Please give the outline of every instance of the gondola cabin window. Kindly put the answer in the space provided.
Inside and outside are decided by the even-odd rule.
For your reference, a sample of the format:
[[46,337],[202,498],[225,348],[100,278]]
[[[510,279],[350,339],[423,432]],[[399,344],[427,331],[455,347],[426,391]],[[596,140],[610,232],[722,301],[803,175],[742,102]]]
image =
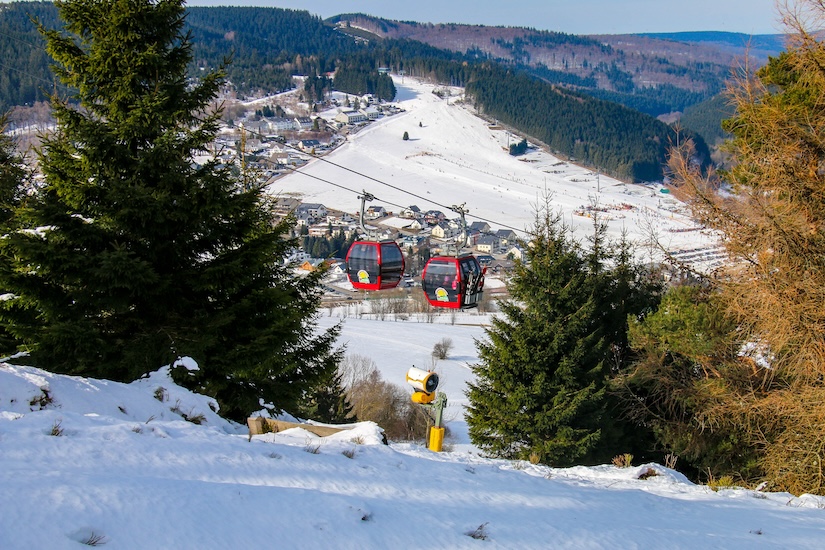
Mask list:
[[437,307],[459,307],[460,281],[457,263],[454,258],[445,258],[444,260],[436,259],[431,259],[426,266],[422,279],[422,287],[429,302]]
[[379,290],[393,288],[397,286],[402,277],[404,269],[404,258],[399,246],[393,241],[374,242],[370,241],[355,241],[350,248],[346,259],[348,279],[354,288],[365,290]]

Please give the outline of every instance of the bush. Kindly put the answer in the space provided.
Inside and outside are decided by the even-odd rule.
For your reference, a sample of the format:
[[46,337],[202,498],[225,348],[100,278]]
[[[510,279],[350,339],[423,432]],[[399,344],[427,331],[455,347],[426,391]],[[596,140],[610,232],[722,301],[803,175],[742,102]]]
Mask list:
[[444,338],[436,343],[433,348],[432,352],[432,356],[437,359],[443,360],[448,358],[449,354],[453,347],[453,341],[449,338]]

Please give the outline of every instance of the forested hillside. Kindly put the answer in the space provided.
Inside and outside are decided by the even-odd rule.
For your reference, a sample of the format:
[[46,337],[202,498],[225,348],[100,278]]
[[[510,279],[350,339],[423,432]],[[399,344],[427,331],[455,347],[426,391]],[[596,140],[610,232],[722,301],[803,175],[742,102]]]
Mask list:
[[[614,177],[634,181],[649,181],[660,179],[668,148],[677,142],[674,129],[653,118],[623,106],[605,101],[589,100],[582,94],[556,87],[551,87],[522,74],[516,75],[503,85],[494,70],[487,75],[470,83],[466,89],[482,112],[518,128],[549,145],[554,149],[585,163],[599,168]],[[709,154],[703,140],[696,136],[699,159],[708,160]]]
[[58,28],[60,24],[54,4],[44,2],[14,2],[0,5],[0,65],[3,69],[0,73],[0,112],[4,112],[14,105],[30,105],[37,101],[45,100],[48,94],[53,90],[55,81],[49,69],[50,61],[44,50],[44,42],[31,19],[36,19],[49,28]]
[[304,11],[248,7],[205,8],[189,7],[187,23],[193,34],[193,57],[198,67],[215,67],[230,55],[232,62],[227,71],[229,81],[241,91],[258,91],[273,92],[292,88],[292,75],[319,75],[334,70],[340,59],[368,47],[336,31],[319,18]]
[[734,116],[735,111],[730,98],[723,93],[703,102],[692,106],[685,110],[680,122],[685,127],[700,134],[709,145],[714,145],[731,136],[723,130],[721,122]]
[[[320,19],[304,11],[243,7],[221,8],[193,8],[187,10],[187,26],[192,33],[193,69],[217,67],[225,60],[232,60],[227,69],[228,81],[242,92],[259,90],[278,91],[291,88],[293,74],[319,74],[334,70],[336,61],[347,55],[366,48],[327,25]],[[16,105],[25,105],[44,100],[54,86],[43,41],[31,19],[39,20],[47,28],[57,28],[59,24],[56,7],[50,2],[14,2],[0,6],[0,57],[5,70],[0,75],[0,112]]]
[[754,38],[754,51],[748,50],[748,36],[731,33],[674,33],[666,35],[612,35],[582,36],[519,27],[497,27],[456,24],[438,24],[385,20],[361,14],[347,14],[329,18],[343,31],[374,39],[401,38],[416,40],[475,59],[488,60],[525,71],[549,82],[573,87],[593,96],[619,103],[655,116],[683,111],[689,106],[710,98],[721,91],[732,67],[738,66],[748,56],[752,66],[759,66],[767,60],[768,54],[776,54],[781,48],[780,34]]
[[[390,78],[376,71],[381,67],[450,85],[465,86],[480,113],[493,117],[544,143],[557,152],[616,177],[635,181],[659,179],[673,131],[644,112],[652,115],[698,102],[705,94],[716,90],[717,82],[697,92],[664,83],[656,89],[637,90],[632,77],[616,63],[597,62],[588,76],[531,62],[531,47],[571,48],[588,49],[598,56],[616,56],[615,48],[590,38],[557,33],[532,33],[528,38],[492,39],[498,47],[508,51],[520,61],[503,65],[477,49],[462,53],[409,39],[365,39],[344,23],[326,22],[306,11],[246,7],[192,8],[187,9],[186,27],[192,34],[192,73],[196,75],[230,61],[226,68],[228,82],[242,94],[271,93],[293,88],[293,75],[307,75],[304,88],[306,99],[320,103],[331,88],[354,94],[372,93],[388,101],[396,94]],[[41,2],[15,2],[0,9],[0,55],[14,70],[4,71],[0,96],[0,110],[41,100],[55,88],[41,38],[29,16],[39,20],[47,28],[59,27],[54,4]],[[609,101],[602,101],[576,91],[606,80],[610,87],[591,91]],[[673,67],[672,74],[679,77],[704,74],[697,68]],[[564,57],[556,65],[569,68],[571,61]],[[595,58],[578,60],[583,67],[595,62]],[[700,139],[699,152],[703,159],[708,157]],[[671,64],[665,58],[655,61],[660,66]],[[634,109],[620,107],[617,103],[630,104]],[[334,81],[324,76],[335,71]]]

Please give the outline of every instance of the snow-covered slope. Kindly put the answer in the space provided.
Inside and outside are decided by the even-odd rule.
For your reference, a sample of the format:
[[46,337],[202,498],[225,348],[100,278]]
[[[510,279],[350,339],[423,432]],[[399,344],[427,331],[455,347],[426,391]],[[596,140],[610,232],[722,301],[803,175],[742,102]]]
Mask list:
[[[373,549],[424,547],[536,549],[555,548],[820,548],[825,525],[825,498],[762,493],[741,489],[715,491],[692,484],[679,474],[654,463],[621,470],[613,466],[561,469],[483,458],[458,444],[453,452],[434,454],[416,444],[382,445],[375,424],[358,424],[354,431],[323,440],[300,429],[248,439],[246,429],[216,417],[212,401],[173,385],[165,369],[131,385],[56,375],[3,363],[0,368],[0,549],[77,548],[96,541],[107,548],[222,549],[230,548]],[[461,370],[477,359],[471,344],[482,328],[411,322],[383,323],[347,317],[343,337],[351,352],[373,356],[388,380],[428,354],[433,340],[449,336],[455,343],[452,359],[441,364],[451,400],[460,400]],[[184,421],[182,413],[202,423]],[[658,475],[639,480],[652,470]]]

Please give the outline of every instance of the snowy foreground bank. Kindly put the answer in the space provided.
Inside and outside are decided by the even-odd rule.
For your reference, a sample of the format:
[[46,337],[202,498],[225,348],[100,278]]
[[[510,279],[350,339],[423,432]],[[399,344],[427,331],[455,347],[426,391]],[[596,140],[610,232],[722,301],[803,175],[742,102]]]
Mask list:
[[[353,431],[322,439],[300,429],[248,439],[246,428],[219,418],[210,399],[174,386],[164,369],[132,385],[55,375],[38,370],[3,364],[0,368],[0,549],[81,548],[84,543],[112,548],[216,549],[237,548],[365,549],[406,548],[820,548],[825,534],[825,498],[734,489],[715,492],[659,465],[557,469],[483,458],[466,450],[435,454],[413,444],[382,446],[378,428],[372,423],[357,424]],[[637,479],[651,468],[658,476]]]

